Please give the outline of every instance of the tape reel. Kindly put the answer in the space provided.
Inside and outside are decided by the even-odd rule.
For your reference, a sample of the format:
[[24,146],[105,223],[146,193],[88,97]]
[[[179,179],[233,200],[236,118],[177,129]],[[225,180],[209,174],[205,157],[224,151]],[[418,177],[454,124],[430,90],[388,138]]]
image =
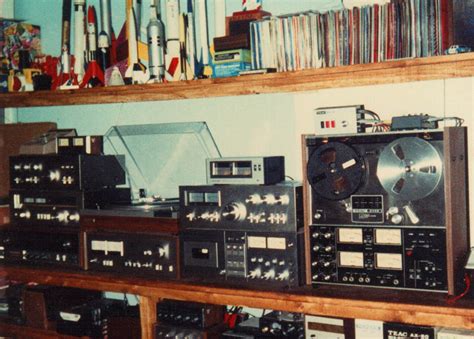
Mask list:
[[398,199],[412,201],[421,199],[427,197],[438,187],[443,175],[443,164],[442,159],[435,147],[428,142],[418,137],[403,137],[388,144],[382,151],[378,160],[376,172],[379,182],[388,194],[394,196]]
[[329,142],[313,150],[308,160],[307,171],[308,180],[315,193],[325,199],[334,200],[342,200],[347,198],[355,192],[362,184],[365,172],[365,166],[363,160],[354,148],[340,142]]

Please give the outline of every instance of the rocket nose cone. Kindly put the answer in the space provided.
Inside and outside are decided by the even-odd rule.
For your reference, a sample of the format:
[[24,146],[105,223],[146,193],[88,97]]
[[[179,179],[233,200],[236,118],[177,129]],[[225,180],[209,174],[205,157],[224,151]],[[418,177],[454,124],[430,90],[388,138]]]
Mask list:
[[88,9],[88,23],[96,24],[95,23],[95,10],[94,6],[89,6]]

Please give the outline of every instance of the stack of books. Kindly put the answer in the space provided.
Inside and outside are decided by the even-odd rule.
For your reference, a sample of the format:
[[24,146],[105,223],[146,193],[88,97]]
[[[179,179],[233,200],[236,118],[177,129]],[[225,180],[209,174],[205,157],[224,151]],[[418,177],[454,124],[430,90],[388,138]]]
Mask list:
[[226,36],[214,38],[214,54],[213,61],[214,68],[213,73],[214,77],[229,77],[239,75],[241,71],[251,70],[250,34],[250,23],[265,16],[269,16],[271,14],[260,9],[255,10],[236,12],[231,16],[226,18]]

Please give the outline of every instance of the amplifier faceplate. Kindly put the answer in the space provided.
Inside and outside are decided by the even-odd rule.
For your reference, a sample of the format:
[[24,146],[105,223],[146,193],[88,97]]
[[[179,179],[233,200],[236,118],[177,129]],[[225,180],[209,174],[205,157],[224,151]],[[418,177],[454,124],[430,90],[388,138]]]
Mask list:
[[80,210],[87,208],[97,208],[101,206],[112,199],[115,189],[106,189],[98,191],[89,191],[85,192],[79,191],[43,191],[31,189],[32,190],[14,190],[10,191],[10,210],[12,222],[20,226],[39,226],[69,228],[78,228],[80,220]]
[[447,291],[446,250],[445,243],[446,231],[442,229],[432,229],[424,228],[418,229],[370,227],[336,227],[335,226],[311,226],[311,258],[312,280],[313,284],[323,283],[387,287],[392,288],[419,289],[441,291]]
[[151,234],[141,233],[86,231],[86,245],[86,269],[96,271],[105,271],[128,275],[131,273],[150,277],[166,279],[175,279],[179,278],[178,254],[179,252],[179,241],[177,236],[165,234]]
[[270,231],[278,232],[283,231],[294,232],[303,225],[302,218],[302,189],[299,184],[286,184],[265,186],[253,185],[232,185],[180,186],[180,229],[210,229],[229,230]]
[[124,156],[96,155],[43,155],[39,156],[29,155],[16,156],[10,157],[10,189],[17,189],[69,190],[77,191],[80,190],[92,190],[104,187],[125,184],[125,173],[121,165],[124,161]]
[[27,231],[6,230],[0,232],[0,261],[9,264],[42,265],[78,268],[82,267],[80,240],[79,232],[71,233],[57,233],[53,234],[31,231]]

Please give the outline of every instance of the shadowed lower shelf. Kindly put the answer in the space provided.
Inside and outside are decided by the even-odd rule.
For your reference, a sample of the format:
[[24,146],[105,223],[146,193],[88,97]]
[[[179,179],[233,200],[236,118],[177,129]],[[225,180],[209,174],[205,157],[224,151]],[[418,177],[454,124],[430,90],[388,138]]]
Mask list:
[[311,314],[366,319],[447,327],[474,329],[474,300],[461,300],[453,306],[448,306],[443,294],[426,292],[396,291],[361,288],[346,288],[327,286],[314,289],[308,286],[289,291],[278,291],[238,289],[184,282],[156,281],[133,277],[120,277],[101,273],[13,267],[3,266],[0,270],[4,270],[12,280],[31,281],[43,284],[66,286],[136,294],[156,301],[162,297],[212,303],[244,306],[267,309],[276,309]]

